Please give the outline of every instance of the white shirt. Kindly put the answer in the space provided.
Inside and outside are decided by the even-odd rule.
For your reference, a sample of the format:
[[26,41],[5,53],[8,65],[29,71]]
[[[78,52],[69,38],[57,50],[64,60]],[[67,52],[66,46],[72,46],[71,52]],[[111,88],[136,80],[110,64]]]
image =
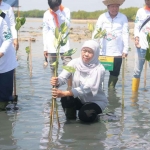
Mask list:
[[[102,89],[102,83],[104,80],[105,70],[102,64],[101,66],[101,70],[100,83],[98,92],[94,97],[91,90],[89,86],[88,88],[85,83],[87,82],[91,82],[88,79],[88,77],[89,75],[85,73],[81,73],[80,76],[81,77],[78,77],[80,85],[79,87],[74,87],[73,86],[72,91],[74,98],[78,97],[81,101],[83,104],[87,102],[91,102],[95,103],[100,106],[100,107],[102,110],[103,111],[106,107],[108,105],[108,101],[106,96]],[[75,79],[76,73],[74,73],[72,74],[65,70],[64,69],[58,77],[59,86],[63,85],[63,84],[67,83],[68,80],[67,80],[70,76],[71,74],[72,76],[72,81],[75,82],[74,77]],[[78,59],[74,59],[70,61],[67,65],[67,66],[71,66],[71,67],[75,68],[75,64],[77,63]],[[75,85],[74,82],[73,85]]]
[[[44,13],[43,20],[43,37],[44,51],[48,51],[48,53],[56,53],[56,49],[54,45],[55,37],[55,30],[56,26],[53,15],[50,12],[50,10],[48,10]],[[58,18],[59,25],[60,25],[65,22],[66,22],[66,23],[68,27],[69,30],[70,22],[70,10],[68,8],[64,8],[64,10],[63,11],[57,10],[59,11],[55,12],[57,14]],[[69,41],[69,39],[66,44],[60,48],[60,53],[63,53],[69,50],[70,46]],[[67,30],[66,35],[68,32]]]
[[12,70],[17,67],[18,63],[17,64],[16,57],[15,52],[16,52],[13,46],[12,40],[12,36],[9,28],[8,27],[8,26],[5,20],[1,17],[0,18],[0,52],[4,54],[0,59],[0,73],[4,73]]
[[92,39],[97,32],[97,28],[98,29],[102,28],[102,30],[106,30],[106,35],[104,38],[100,39],[100,55],[113,56],[122,56],[122,53],[128,53],[129,45],[129,35],[128,22],[127,18],[124,14],[118,13],[116,17],[112,19],[108,12],[105,13],[99,16],[98,20],[96,24],[95,30],[93,33]]
[[11,32],[13,39],[16,39],[17,37],[17,32],[15,28],[15,19],[13,11],[11,6],[6,3],[5,4],[2,0],[0,7],[0,11],[1,10],[6,14],[5,19],[7,23],[11,30]]
[[140,8],[137,12],[135,22],[134,33],[134,37],[137,37],[135,36],[139,37],[139,43],[141,47],[141,48],[146,50],[148,47],[147,38],[147,34],[150,33],[150,21],[145,24],[141,30],[140,32],[140,28],[145,20],[149,17],[150,17],[150,11],[145,10],[144,8]]

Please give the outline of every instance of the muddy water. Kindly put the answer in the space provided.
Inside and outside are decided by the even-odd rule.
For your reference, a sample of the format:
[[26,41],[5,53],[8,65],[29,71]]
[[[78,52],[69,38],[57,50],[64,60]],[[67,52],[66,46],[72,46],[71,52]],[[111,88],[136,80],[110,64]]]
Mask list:
[[[28,41],[24,41],[20,42],[20,49],[17,54],[19,66],[16,70],[17,82],[18,105],[20,109],[18,111],[0,112],[0,150],[73,150],[111,150],[118,150],[122,149],[135,150],[150,150],[150,119],[149,110],[150,106],[149,97],[150,93],[149,90],[150,88],[149,67],[147,72],[146,91],[144,88],[144,71],[143,71],[139,90],[138,94],[133,94],[131,91],[131,84],[134,62],[134,47],[132,43],[130,43],[131,49],[129,56],[124,66],[125,74],[124,86],[122,88],[122,70],[115,91],[108,91],[107,86],[108,77],[109,73],[107,71],[105,76],[104,90],[109,100],[109,105],[106,112],[112,112],[118,117],[113,119],[108,116],[101,116],[101,121],[91,124],[84,124],[79,121],[66,121],[62,108],[58,98],[58,106],[61,128],[58,130],[56,119],[54,122],[54,126],[52,134],[49,133],[49,123],[50,121],[49,116],[51,101],[51,87],[49,82],[50,78],[50,71],[49,67],[45,68],[43,66],[44,59],[43,54],[42,37],[40,36],[42,23],[40,21],[32,22],[29,19],[25,26],[21,30],[20,35],[27,38],[32,37],[36,38],[36,42],[31,42],[32,52],[32,78],[30,75],[29,66],[27,62],[27,55],[25,51],[25,47],[30,45]],[[71,41],[71,47],[78,49],[78,52],[72,57],[78,57],[82,42],[75,42]],[[39,35],[31,36],[34,31],[39,32]],[[65,89],[66,85],[60,88]],[[58,71],[61,72],[61,66]],[[30,30],[30,34],[26,32]]]

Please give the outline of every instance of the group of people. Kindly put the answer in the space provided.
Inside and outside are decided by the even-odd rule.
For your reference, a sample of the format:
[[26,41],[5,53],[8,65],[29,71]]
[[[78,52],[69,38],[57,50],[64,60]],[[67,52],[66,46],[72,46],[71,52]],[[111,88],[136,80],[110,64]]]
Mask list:
[[[113,69],[110,73],[108,84],[109,89],[115,88],[116,83],[117,83],[123,58],[127,57],[129,48],[129,34],[128,21],[127,17],[123,14],[119,12],[119,7],[123,4],[125,0],[103,0],[104,5],[106,5],[108,11],[100,15],[97,21],[93,35],[91,39],[84,42],[81,48],[81,52],[80,57],[72,60],[71,56],[63,56],[64,53],[70,49],[69,38],[66,44],[60,48],[60,55],[64,65],[73,67],[76,70],[73,74],[63,69],[58,77],[54,77],[54,68],[52,64],[56,61],[56,49],[54,45],[55,35],[55,28],[58,27],[59,28],[61,24],[65,22],[69,30],[70,24],[70,10],[62,5],[62,0],[48,0],[49,9],[44,13],[43,20],[43,37],[44,53],[44,57],[49,58],[50,67],[52,76],[50,82],[53,87],[52,92],[52,97],[57,98],[61,98],[60,100],[67,119],[77,119],[77,109],[78,111],[78,116],[81,121],[88,122],[92,122],[98,120],[98,117],[108,105],[108,101],[106,96],[102,88],[102,82],[104,81],[105,73],[105,69],[98,59],[99,55],[108,56],[114,56],[114,65]],[[150,26],[150,0],[145,0],[145,6],[139,9],[137,13],[135,21],[134,36],[136,49],[135,56],[135,64],[133,76],[132,87],[132,91],[138,91],[139,84],[140,80],[140,76],[142,71],[145,60],[146,50],[148,46],[146,37],[149,31],[148,30]],[[11,34],[9,31],[9,38],[3,35],[4,30],[11,31],[6,28],[11,28],[11,27],[4,18],[1,17],[1,32],[0,65],[0,102],[8,102],[12,94],[12,86],[10,90],[6,90],[7,83],[6,83],[7,75],[13,77],[13,70],[17,65],[15,58],[15,52],[14,47],[12,44]],[[105,36],[99,40],[93,38],[99,28],[103,30],[107,30]],[[72,87],[64,91],[58,89],[60,86],[65,84],[68,83],[68,87]],[[12,68],[12,63],[7,66],[8,60],[9,55],[14,56],[12,62],[13,60],[14,64]],[[2,1],[0,8],[1,8],[3,3]],[[69,33],[67,29],[66,34]],[[8,83],[10,85],[10,81],[7,81]]]

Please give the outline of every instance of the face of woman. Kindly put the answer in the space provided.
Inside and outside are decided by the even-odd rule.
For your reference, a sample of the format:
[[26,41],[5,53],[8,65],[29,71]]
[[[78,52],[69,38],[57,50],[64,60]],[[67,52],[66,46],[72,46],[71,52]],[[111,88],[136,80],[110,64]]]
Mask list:
[[82,48],[81,54],[82,60],[83,62],[88,64],[92,59],[94,55],[94,53],[92,49],[87,47],[83,47],[85,48]]

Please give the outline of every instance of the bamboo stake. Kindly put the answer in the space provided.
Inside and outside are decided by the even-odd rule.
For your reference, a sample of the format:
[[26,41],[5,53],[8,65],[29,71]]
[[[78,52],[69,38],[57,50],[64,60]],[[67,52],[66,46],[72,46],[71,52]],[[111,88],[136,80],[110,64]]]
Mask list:
[[125,74],[124,76],[125,72],[124,69],[125,71],[125,58],[121,59],[123,60],[122,63],[122,107],[124,107],[124,86]]
[[30,37],[29,42],[30,47],[29,60],[30,72],[30,77],[32,77],[32,56],[31,43],[31,39]]
[[145,61],[145,65],[144,76],[144,90],[146,90],[146,85],[147,73],[147,61]]

